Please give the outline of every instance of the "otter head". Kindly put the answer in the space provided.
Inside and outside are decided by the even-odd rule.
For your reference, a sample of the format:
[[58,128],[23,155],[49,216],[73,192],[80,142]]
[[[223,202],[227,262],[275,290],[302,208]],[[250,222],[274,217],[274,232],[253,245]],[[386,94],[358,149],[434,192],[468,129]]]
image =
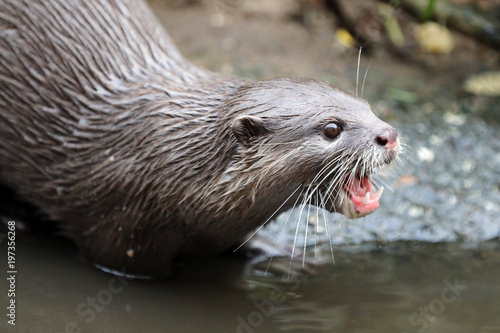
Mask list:
[[247,162],[241,164],[259,174],[254,181],[259,193],[265,193],[267,188],[274,188],[270,193],[281,193],[280,200],[289,200],[291,206],[294,202],[310,204],[324,208],[331,212],[338,212],[350,218],[358,218],[371,213],[378,208],[383,188],[376,189],[372,182],[372,178],[380,168],[396,159],[401,148],[396,130],[375,116],[368,103],[322,82],[285,79],[276,79],[251,84],[243,89],[234,108],[232,130],[239,145],[239,156]]

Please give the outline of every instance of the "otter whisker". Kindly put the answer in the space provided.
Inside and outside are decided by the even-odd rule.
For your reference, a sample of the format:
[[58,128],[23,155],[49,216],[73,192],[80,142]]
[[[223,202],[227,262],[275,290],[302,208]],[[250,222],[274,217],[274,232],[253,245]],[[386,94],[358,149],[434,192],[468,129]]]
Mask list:
[[[332,188],[335,184],[335,178],[334,181],[330,182],[328,182],[330,183],[325,185],[325,192],[327,196],[327,197],[331,197],[333,192],[334,192],[334,189]],[[325,180],[331,175],[329,174],[325,176],[324,180]],[[337,170],[332,170],[331,173],[335,172]],[[321,192],[318,187],[318,192],[322,193]],[[324,208],[327,206],[325,205],[322,207]],[[338,176],[337,174],[336,179]]]
[[356,177],[356,174],[361,160],[358,155],[356,161],[356,162],[352,168],[350,174],[349,179],[351,185],[352,183]]
[[299,217],[298,215],[297,222],[297,226],[295,232],[293,244],[292,248],[292,252],[290,257],[290,261],[288,273],[288,278],[290,277],[291,269],[295,252],[297,239],[302,215],[303,209],[303,205],[300,210]]
[[306,223],[306,228],[304,238],[303,259],[302,257],[302,267],[305,267],[305,259],[307,247],[307,240],[308,236],[309,222],[310,210],[311,204],[308,204],[308,209]]
[[281,209],[296,192],[301,188],[302,188],[302,184],[297,187],[281,205],[272,213],[270,217],[255,230],[248,238],[235,249],[232,251],[235,252],[238,250],[244,245],[261,229],[274,217],[277,212],[281,210]]
[[326,174],[321,181],[317,182],[318,177],[319,179],[320,173],[323,173],[328,168],[323,168],[317,175],[313,180],[309,186],[309,188],[314,184],[315,188],[310,191],[306,192],[306,196],[307,196],[306,200],[309,201],[316,191],[318,191],[324,180],[328,178],[331,174],[335,172],[336,168],[337,167],[335,167]]
[[[332,171],[331,169],[328,174],[324,177],[322,181],[317,182],[317,181],[321,175],[329,169],[331,165],[332,165],[338,161],[339,157],[337,157],[325,165],[316,175],[308,186],[308,190],[306,192],[304,202],[307,202],[311,200],[311,198],[314,194],[319,188],[323,182],[323,180],[327,178],[329,175],[335,171],[335,167]],[[315,185],[315,187],[311,190],[311,185]]]
[[266,143],[262,143],[259,145],[264,146],[276,146],[281,145],[296,144],[301,142],[299,141],[290,141],[288,142],[280,142]]
[[401,155],[401,158],[395,159],[395,162],[403,168],[407,167],[406,166],[406,162],[408,162],[411,158],[412,155],[411,148],[407,145],[403,143],[400,143],[401,147],[404,148],[399,154],[400,157]]
[[361,178],[363,178],[366,172],[368,165],[367,166],[368,160],[367,162],[366,154],[363,154],[360,159],[362,162],[359,174],[360,179]]
[[[337,162],[342,159],[343,155],[341,154],[339,154],[339,155],[327,163],[318,173],[311,182],[311,183],[315,183],[319,177],[331,167],[331,165],[335,164]],[[339,153],[341,153],[346,149],[344,148],[343,148],[339,150]]]
[[388,189],[389,191],[394,192],[394,190],[390,184],[384,180],[377,177],[378,178],[373,178],[372,176],[372,183],[376,189],[381,189],[379,188],[384,187],[384,189]]
[[[294,204],[290,210],[283,226],[281,229],[276,242],[275,249],[276,250],[278,249],[281,243],[282,236],[290,218],[301,196],[303,191],[305,191],[303,187],[301,192],[295,201]],[[267,275],[269,268],[274,257],[274,253],[272,253],[267,266],[264,275]]]
[[336,201],[340,195],[340,202],[341,206],[346,198],[343,196],[341,196],[342,192],[339,190],[332,198],[333,193],[335,192],[333,186],[341,179],[345,179],[347,180],[345,184],[345,186],[350,186],[350,182],[347,178],[347,168],[340,173],[338,175],[332,182],[329,187],[327,191],[329,200],[330,198],[334,201]]
[[[328,198],[331,198],[331,193],[335,192],[334,191],[333,186],[338,183],[341,179],[346,179],[347,171],[349,171],[349,167],[348,167],[353,159],[356,158],[352,155],[348,157],[346,161],[339,165],[340,169],[337,174],[335,178],[330,183],[327,189],[326,193],[328,194]],[[337,196],[333,198],[335,200],[340,193],[340,190],[337,194]],[[343,201],[343,198],[341,198],[341,201]]]
[[320,211],[319,202],[319,197],[321,194],[319,191],[318,192],[315,198],[316,213],[315,220],[316,224],[315,233],[315,249],[314,247],[315,258],[317,258],[318,254],[317,239],[319,231],[319,209]]
[[[343,165],[343,169],[341,174],[340,172],[339,175],[334,181],[332,184],[333,184],[337,182],[341,179],[345,179],[345,185],[350,188],[355,178],[356,174],[357,167],[359,163],[359,159],[356,155],[352,155]],[[353,160],[356,160],[356,163],[352,167]],[[342,203],[345,198],[346,197],[341,197],[341,201]]]
[[[341,154],[328,163],[325,167],[321,169],[321,170],[316,176],[313,180],[312,183],[316,183],[320,176],[322,176],[324,172],[328,170],[332,164],[333,164],[343,159],[344,155],[342,154]],[[317,190],[322,183],[343,164],[340,164],[329,170],[327,174],[324,176],[322,180],[318,182],[318,184],[315,188],[314,190]]]
[[358,97],[359,78],[359,76],[360,62],[362,50],[362,45],[359,50],[357,64],[356,81],[356,92],[355,96]]
[[360,98],[363,98],[364,86],[365,88],[365,83],[367,76],[368,72],[373,61],[373,58],[372,58],[369,63],[365,72],[365,74],[363,80],[361,92]]
[[342,171],[343,172],[339,172],[334,179],[330,183],[326,189],[325,194],[327,198],[333,201],[335,201],[338,197],[340,195],[340,191],[337,191],[337,192],[334,196],[335,190],[334,186],[337,184],[338,179],[344,178],[344,172]]
[[[335,261],[333,247],[333,243],[331,237],[331,235],[329,229],[328,219],[327,219],[325,211],[323,209],[323,215],[325,227],[325,232],[327,233],[329,241],[333,265],[335,265]],[[324,202],[324,199],[322,195],[320,193],[320,197],[323,202]]]

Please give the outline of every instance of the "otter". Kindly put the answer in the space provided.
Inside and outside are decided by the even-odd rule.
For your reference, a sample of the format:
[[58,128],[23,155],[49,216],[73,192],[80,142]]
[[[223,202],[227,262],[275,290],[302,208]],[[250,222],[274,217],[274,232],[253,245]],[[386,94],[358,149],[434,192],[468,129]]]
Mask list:
[[367,102],[326,83],[310,80],[279,78],[257,82],[218,74],[200,68],[185,60],[145,3],[137,0],[48,0],[41,2],[2,0],[0,7],[0,183],[15,190],[18,197],[38,207],[47,218],[59,222],[61,233],[72,239],[91,263],[124,274],[163,276],[171,274],[172,261],[215,255],[241,243],[244,237],[276,213],[291,208],[297,199],[352,218],[365,216],[378,208],[381,189],[376,192],[371,180],[379,168],[396,160],[401,148],[396,130],[375,116]]

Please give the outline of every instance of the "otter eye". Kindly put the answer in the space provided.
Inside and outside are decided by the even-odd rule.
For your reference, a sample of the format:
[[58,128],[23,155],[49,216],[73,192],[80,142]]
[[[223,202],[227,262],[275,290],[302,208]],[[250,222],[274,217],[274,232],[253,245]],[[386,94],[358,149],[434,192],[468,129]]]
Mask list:
[[337,123],[329,123],[323,128],[323,132],[325,136],[331,139],[333,139],[337,137],[341,132],[342,130],[341,126]]

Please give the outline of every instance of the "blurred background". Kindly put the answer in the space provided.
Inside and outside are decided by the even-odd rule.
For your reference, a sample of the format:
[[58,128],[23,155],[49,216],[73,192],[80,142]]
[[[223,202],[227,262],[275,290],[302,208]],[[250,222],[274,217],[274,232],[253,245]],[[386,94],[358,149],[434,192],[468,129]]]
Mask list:
[[[164,280],[144,281],[118,278],[94,269],[82,260],[73,244],[49,235],[26,235],[18,240],[16,252],[19,269],[17,285],[18,326],[6,328],[8,332],[410,332],[500,332],[500,133],[500,1],[496,0],[185,0],[150,0],[149,4],[184,56],[197,65],[224,74],[258,80],[282,76],[305,77],[326,81],[344,90],[361,93],[379,117],[396,127],[404,144],[403,166],[386,169],[380,181],[387,186],[379,210],[366,218],[352,221],[330,213],[306,218],[298,210],[285,213],[258,233],[271,241],[269,251],[245,258],[227,255],[177,267],[174,277]],[[296,243],[300,249],[294,261],[273,250]],[[4,221],[13,218],[4,206]],[[23,216],[14,218],[21,223]],[[0,245],[6,249],[5,239]]]

